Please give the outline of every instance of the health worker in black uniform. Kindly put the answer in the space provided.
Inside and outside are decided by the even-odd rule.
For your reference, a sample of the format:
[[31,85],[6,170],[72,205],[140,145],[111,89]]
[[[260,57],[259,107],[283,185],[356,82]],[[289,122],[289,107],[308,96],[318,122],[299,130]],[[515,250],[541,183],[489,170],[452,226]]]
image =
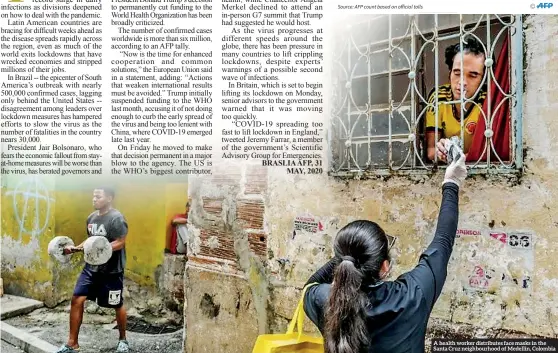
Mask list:
[[433,307],[440,295],[447,276],[447,267],[454,244],[458,222],[458,192],[467,174],[463,153],[459,158],[448,166],[442,186],[442,199],[435,236],[426,250],[422,253],[416,267],[392,281],[384,281],[390,270],[388,238],[380,226],[374,222],[363,220],[351,222],[339,231],[334,243],[334,257],[314,274],[305,284],[319,283],[308,287],[304,297],[304,311],[324,336],[325,353],[425,353],[425,337],[427,324]]

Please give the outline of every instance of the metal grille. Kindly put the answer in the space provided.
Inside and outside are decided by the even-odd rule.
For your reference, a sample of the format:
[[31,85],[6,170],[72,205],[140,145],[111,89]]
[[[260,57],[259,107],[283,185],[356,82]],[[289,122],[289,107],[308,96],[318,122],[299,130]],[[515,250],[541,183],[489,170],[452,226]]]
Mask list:
[[[510,135],[510,157],[507,162],[498,157],[492,142],[493,137],[487,132],[484,155],[487,161],[468,162],[472,173],[501,172],[518,172],[522,168],[521,107],[523,49],[521,16],[507,15],[386,15],[376,16],[354,16],[335,27],[336,38],[334,42],[331,108],[331,131],[330,138],[332,174],[340,176],[349,175],[415,173],[428,173],[443,165],[436,158],[433,162],[427,158],[424,127],[426,108],[433,107],[438,118],[438,106],[427,102],[429,90],[448,82],[449,71],[443,64],[444,48],[459,41],[468,34],[481,41],[488,57],[498,55],[504,36],[510,35],[510,92],[503,92],[509,101],[511,126]],[[490,82],[494,81],[494,67],[485,67],[483,81],[488,89],[486,100],[490,99]],[[492,107],[490,100],[488,114],[482,113],[480,119],[484,119],[487,129],[491,129],[494,114],[499,107]],[[473,100],[461,98],[460,104]]]

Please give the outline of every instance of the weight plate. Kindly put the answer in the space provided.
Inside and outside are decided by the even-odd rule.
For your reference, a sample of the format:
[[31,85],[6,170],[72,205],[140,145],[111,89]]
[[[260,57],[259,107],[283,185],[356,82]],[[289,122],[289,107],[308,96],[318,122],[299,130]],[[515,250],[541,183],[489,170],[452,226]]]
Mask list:
[[48,251],[49,255],[58,261],[62,263],[69,263],[72,254],[64,255],[63,253],[63,249],[68,246],[74,246],[73,240],[66,236],[57,236],[49,242]]
[[91,265],[100,265],[104,264],[109,261],[112,256],[112,247],[110,243],[106,237],[102,236],[91,236],[85,241],[84,246],[84,258],[85,262]]

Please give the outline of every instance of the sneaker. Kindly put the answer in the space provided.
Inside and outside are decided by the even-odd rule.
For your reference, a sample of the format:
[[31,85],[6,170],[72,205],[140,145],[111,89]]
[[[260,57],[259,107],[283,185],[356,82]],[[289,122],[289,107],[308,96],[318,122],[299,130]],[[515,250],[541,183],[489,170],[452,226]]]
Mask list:
[[64,345],[60,347],[55,353],[78,353],[80,352],[80,348],[73,348],[67,345]]
[[120,340],[117,346],[116,352],[119,353],[125,353],[129,352],[129,345],[127,341],[128,340]]

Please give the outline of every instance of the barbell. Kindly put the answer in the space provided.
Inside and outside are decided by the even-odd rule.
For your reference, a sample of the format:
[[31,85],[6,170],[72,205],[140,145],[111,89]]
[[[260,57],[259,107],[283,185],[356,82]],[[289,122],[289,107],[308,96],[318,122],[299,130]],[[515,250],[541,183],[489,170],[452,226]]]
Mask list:
[[[84,261],[91,265],[102,265],[108,262],[112,255],[112,246],[106,237],[102,236],[91,236],[83,243]],[[64,264],[69,262],[73,254],[64,254],[64,249],[69,246],[75,246],[73,240],[66,236],[57,236],[49,242],[48,249],[49,255],[56,260]]]

